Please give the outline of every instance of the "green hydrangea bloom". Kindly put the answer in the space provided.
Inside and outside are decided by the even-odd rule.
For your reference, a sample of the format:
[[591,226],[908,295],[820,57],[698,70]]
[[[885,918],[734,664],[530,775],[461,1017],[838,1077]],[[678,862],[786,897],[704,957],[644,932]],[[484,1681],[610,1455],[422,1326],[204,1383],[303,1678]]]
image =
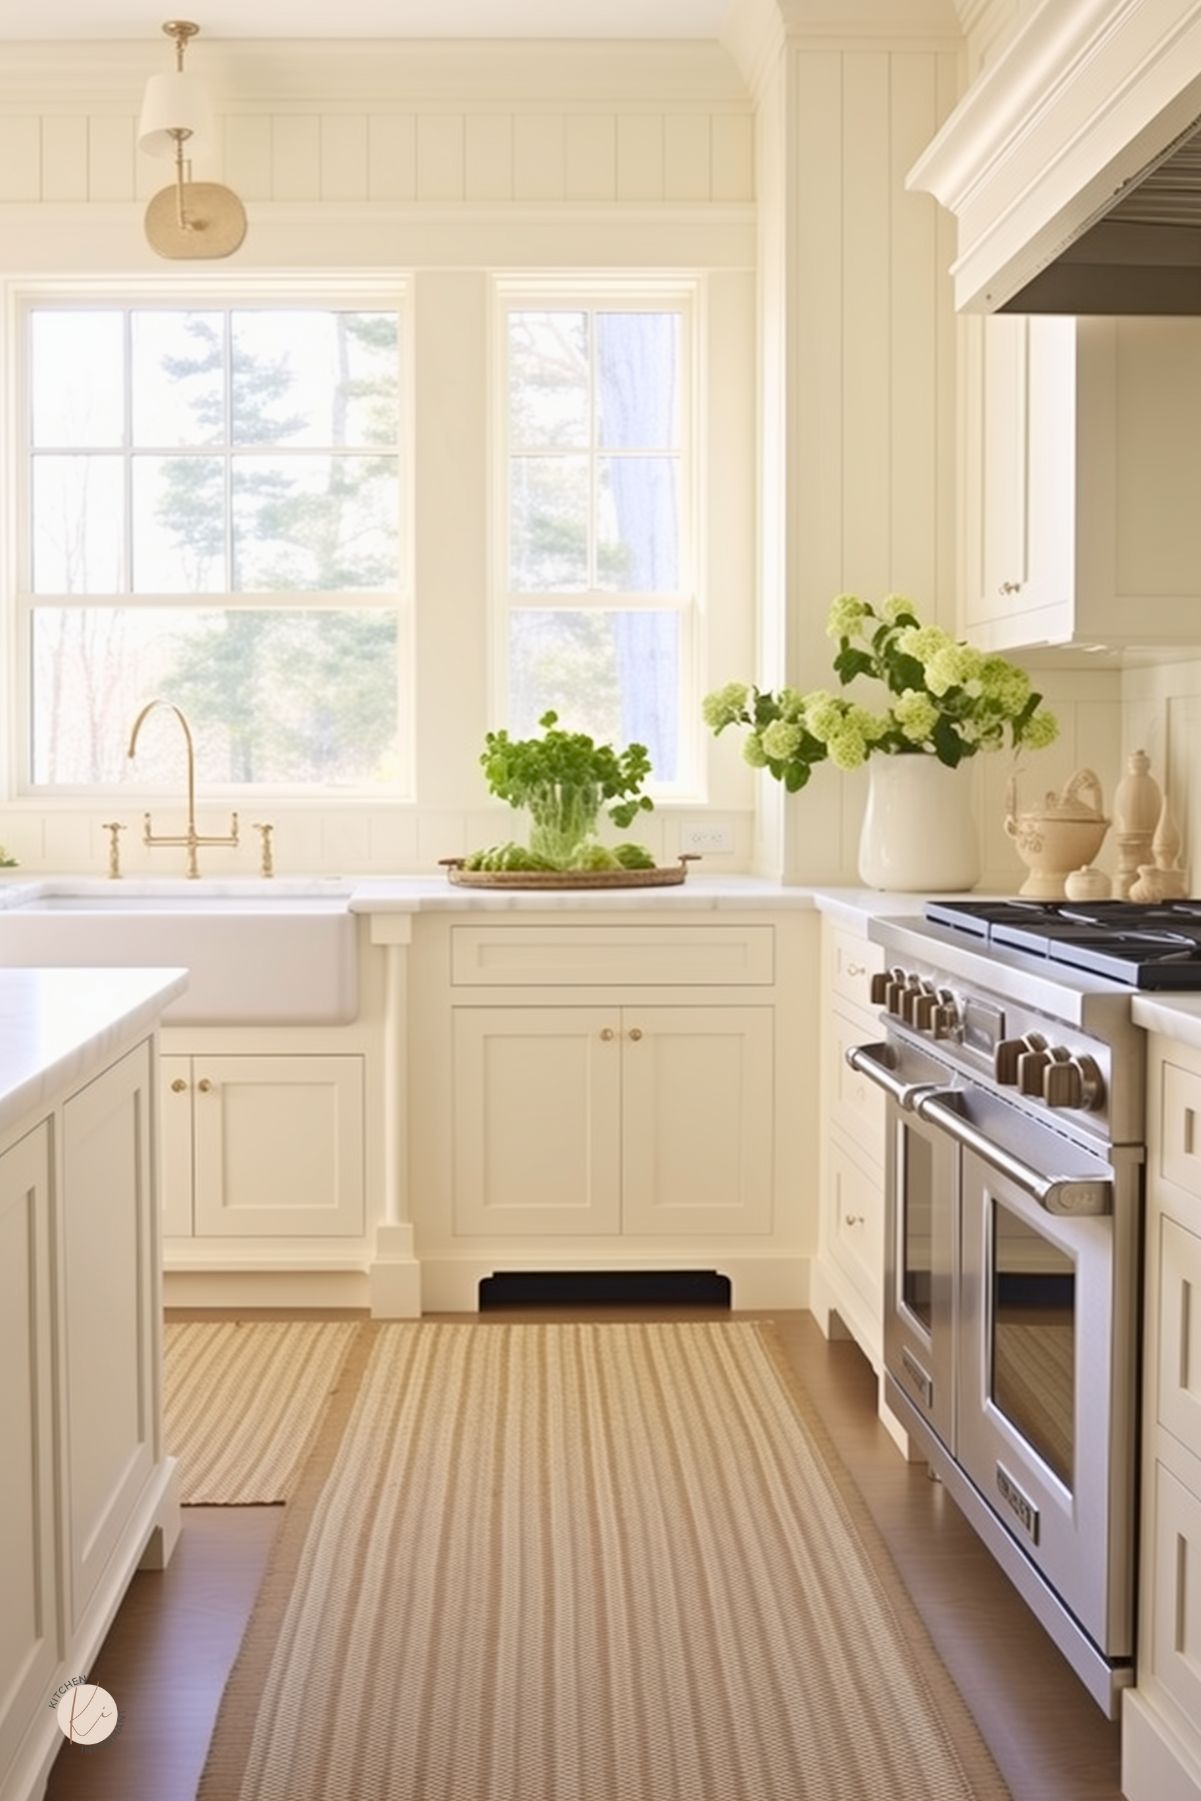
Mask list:
[[1031,749],[1044,749],[1058,738],[1058,723],[1054,716],[1046,709],[1038,709],[1024,727],[1022,742]]
[[890,722],[887,716],[878,715],[861,706],[852,704],[847,711],[846,718],[847,724],[859,733],[867,744],[874,744],[886,736],[890,728]]
[[786,686],[780,689],[777,699],[782,720],[797,721],[802,719],[807,698],[796,689]]
[[983,696],[1007,717],[1015,717],[1027,702],[1031,691],[1030,677],[1025,672],[998,655],[983,658],[979,674]]
[[827,635],[833,638],[855,635],[863,618],[870,612],[864,602],[853,594],[842,594],[835,598],[830,607],[826,627]]
[[830,758],[837,768],[847,772],[858,768],[866,761],[867,749],[863,736],[847,723],[832,735],[828,745]]
[[928,695],[920,691],[909,689],[893,705],[893,715],[903,736],[912,743],[924,743],[931,737],[940,712]]
[[774,761],[785,762],[791,758],[800,746],[803,735],[801,726],[780,718],[766,726],[761,735],[762,747],[768,758]]
[[942,628],[935,626],[915,626],[906,628],[898,634],[896,644],[906,654],[925,664],[943,650],[954,648],[954,641]]
[[842,723],[846,709],[845,704],[827,691],[817,690],[806,697],[804,716],[805,726],[809,733],[820,742],[827,743],[832,733],[838,730]]
[[739,720],[743,715],[748,702],[750,690],[745,683],[731,682],[705,696],[702,705],[702,713],[705,723],[712,729],[716,731]]
[[887,596],[877,610],[880,617],[889,625],[896,625],[902,617],[916,618],[917,610],[913,602],[906,596],[894,593]]
[[748,735],[743,747],[743,759],[750,767],[758,769],[765,768],[768,762],[768,758],[758,733],[753,732]]

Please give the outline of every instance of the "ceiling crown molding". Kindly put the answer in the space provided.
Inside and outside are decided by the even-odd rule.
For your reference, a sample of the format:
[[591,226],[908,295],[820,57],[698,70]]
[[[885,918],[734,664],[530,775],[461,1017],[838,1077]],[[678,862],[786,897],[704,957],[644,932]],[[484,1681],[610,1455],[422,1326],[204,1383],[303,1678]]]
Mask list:
[[1074,0],[1070,7],[1053,0],[1039,9],[1002,53],[985,69],[908,175],[908,187],[931,193],[957,216],[958,256],[953,272],[959,309],[990,311],[1004,304],[1111,205],[1115,196],[1168,150],[1201,114],[1201,0]]
[[[217,40],[200,37],[190,53],[189,67],[209,81],[219,101],[377,101],[388,111],[409,102],[467,101],[607,102],[671,101],[746,104],[746,91],[730,52],[715,40],[446,40]],[[137,101],[148,76],[167,67],[167,46],[161,42],[106,41],[83,44],[7,42],[0,65],[0,106],[31,110],[30,95],[58,105]]]

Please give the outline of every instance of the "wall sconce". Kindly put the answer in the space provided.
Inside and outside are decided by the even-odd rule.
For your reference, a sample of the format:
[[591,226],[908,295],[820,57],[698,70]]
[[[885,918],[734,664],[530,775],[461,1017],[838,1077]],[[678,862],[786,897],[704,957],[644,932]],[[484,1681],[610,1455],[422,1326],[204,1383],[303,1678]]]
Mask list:
[[154,156],[175,158],[175,182],[152,196],[145,213],[145,233],[152,248],[162,257],[174,259],[212,259],[230,256],[242,243],[247,228],[244,206],[233,191],[217,183],[191,181],[191,158],[211,143],[214,127],[206,84],[183,69],[188,42],[200,31],[194,22],[166,21],[161,30],[175,42],[176,70],[151,76],[145,88],[137,136],[140,148]]

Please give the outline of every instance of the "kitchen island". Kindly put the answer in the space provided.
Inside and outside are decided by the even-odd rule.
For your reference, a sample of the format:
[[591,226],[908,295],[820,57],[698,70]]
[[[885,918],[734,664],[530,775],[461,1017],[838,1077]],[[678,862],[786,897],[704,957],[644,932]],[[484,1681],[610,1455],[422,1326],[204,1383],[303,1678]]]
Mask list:
[[183,970],[111,969],[0,969],[0,1426],[8,1475],[0,1500],[0,1592],[4,1597],[4,1628],[0,1636],[0,1801],[38,1796],[62,1739],[51,1703],[57,1689],[86,1674],[136,1568],[163,1566],[179,1533],[174,1467],[162,1440],[161,1251],[156,1165],[156,1033],[161,1011],[187,984]]

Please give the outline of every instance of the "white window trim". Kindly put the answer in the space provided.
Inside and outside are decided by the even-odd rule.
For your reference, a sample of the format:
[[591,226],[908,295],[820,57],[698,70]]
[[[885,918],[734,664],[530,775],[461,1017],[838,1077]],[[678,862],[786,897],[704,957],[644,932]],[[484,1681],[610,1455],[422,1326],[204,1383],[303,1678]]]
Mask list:
[[[514,606],[550,610],[676,610],[681,616],[679,698],[679,777],[673,784],[651,780],[645,786],[658,805],[694,805],[707,803],[707,757],[700,705],[707,677],[707,605],[704,473],[707,466],[706,316],[704,276],[645,273],[557,275],[530,272],[492,277],[489,356],[489,483],[487,687],[491,728],[508,724],[508,646],[510,609]],[[548,305],[678,311],[683,319],[681,368],[684,374],[680,427],[680,484],[682,571],[686,579],[678,596],[615,593],[597,588],[573,594],[513,595],[508,584],[509,557],[507,355],[506,314],[516,306],[533,309]]]
[[[60,605],[219,611],[228,606],[257,610],[324,611],[344,606],[396,614],[398,669],[398,779],[390,785],[278,784],[213,784],[197,770],[197,791],[208,802],[282,801],[318,805],[342,802],[384,805],[416,802],[416,650],[414,506],[414,349],[411,275],[391,272],[384,274],[324,276],[319,272],[260,277],[190,271],[185,282],[173,277],[48,279],[21,276],[3,281],[3,371],[0,383],[0,416],[8,447],[0,501],[6,600],[2,638],[7,650],[8,731],[2,735],[4,804],[17,809],[77,808],[84,802],[131,798],[131,785],[36,785],[32,778],[32,624],[34,612]],[[240,304],[299,310],[383,308],[400,315],[399,525],[401,548],[400,583],[394,592],[321,591],[198,595],[34,595],[31,588],[30,503],[31,394],[29,389],[28,318],[39,307],[98,309],[105,307],[230,308]],[[138,781],[137,794],[172,796],[177,784]]]

